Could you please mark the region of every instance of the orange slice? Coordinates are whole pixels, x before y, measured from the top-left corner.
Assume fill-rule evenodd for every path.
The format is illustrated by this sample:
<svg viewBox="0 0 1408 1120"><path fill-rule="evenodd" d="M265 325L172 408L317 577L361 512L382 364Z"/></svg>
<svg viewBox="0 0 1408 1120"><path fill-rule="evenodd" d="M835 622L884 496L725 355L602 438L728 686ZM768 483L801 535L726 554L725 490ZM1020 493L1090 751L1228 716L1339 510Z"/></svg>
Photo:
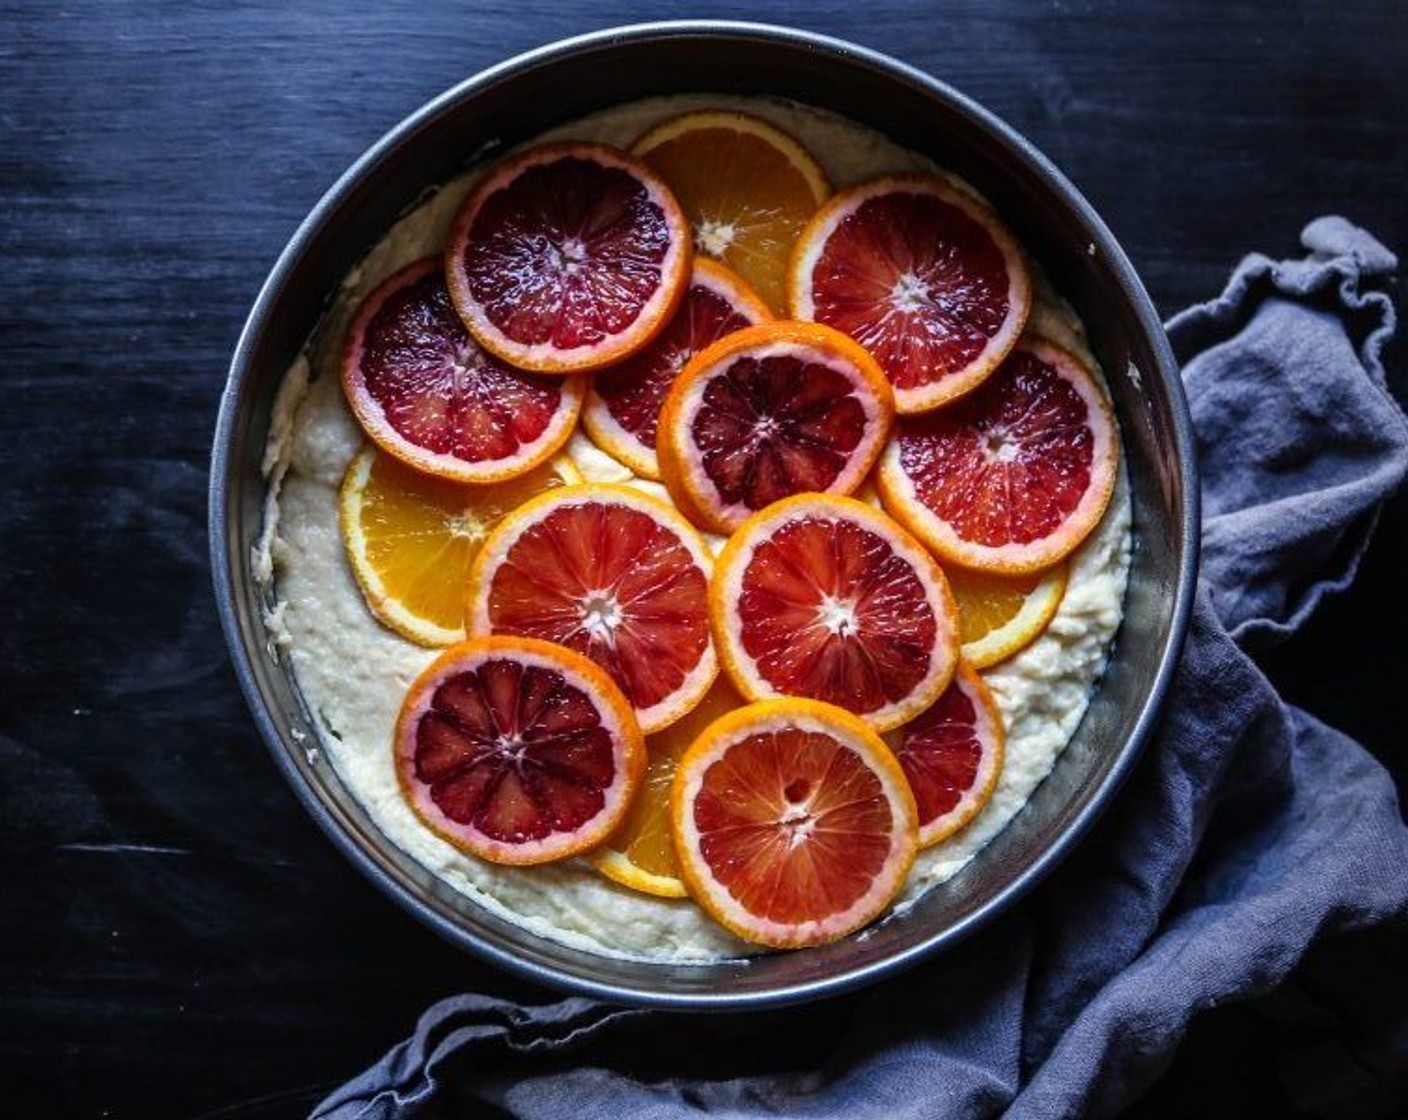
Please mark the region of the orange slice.
<svg viewBox="0 0 1408 1120"><path fill-rule="evenodd" d="M572 461L562 454L527 473L491 486L463 485L417 472L369 445L354 458L347 470L339 493L339 523L348 561L368 607L377 619L406 638L426 646L444 646L464 639L464 591L472 559L491 530L508 511L552 488L582 481Z"/></svg>
<svg viewBox="0 0 1408 1120"><path fill-rule="evenodd" d="M992 796L1004 761L1004 730L1000 712L988 686L972 668L963 663L940 700L896 733L900 743L895 752L918 805L919 845L922 849L948 838L969 823Z"/></svg>
<svg viewBox="0 0 1408 1120"><path fill-rule="evenodd" d="M676 194L695 229L695 250L723 262L743 276L775 311L784 307L787 261L799 231L830 192L824 173L806 149L786 132L757 117L734 111L699 111L671 119L650 130L634 144L631 152L658 172Z"/></svg>
<svg viewBox="0 0 1408 1120"><path fill-rule="evenodd" d="M790 695L825 701L848 709L881 731L900 725L931 705L948 685L957 664L957 615L945 576L927 552L886 515L855 499L806 493L777 503L750 518L734 533L719 556L710 595L710 612L720 657L731 682L750 700Z"/></svg>
<svg viewBox="0 0 1408 1120"><path fill-rule="evenodd" d="M547 378L517 370L481 348L468 334L452 306L439 259L427 257L394 274L367 297L349 331L342 366L342 383L347 400L364 431L386 451L416 469L468 484L494 482L522 474L550 458L571 437L585 392L581 379Z"/></svg>
<svg viewBox="0 0 1408 1120"><path fill-rule="evenodd" d="M428 828L469 853L497 863L525 865L565 859L597 845L618 826L643 778L646 748L629 703L606 674L585 657L550 643L514 638L486 638L463 643L446 650L410 685L395 730L394 758L403 795Z"/></svg>
<svg viewBox="0 0 1408 1120"><path fill-rule="evenodd" d="M699 533L674 509L629 487L594 484L556 489L532 499L504 519L481 550L471 570L467 626L471 635L514 634L557 642L581 652L603 666L631 700L643 731L653 734L683 716L702 698L717 673L717 660L710 637L707 597L713 559Z"/></svg>
<svg viewBox="0 0 1408 1120"><path fill-rule="evenodd" d="M742 701L723 677L719 677L700 703L681 719L646 739L649 758L644 782L625 819L608 841L587 856L593 867L614 881L635 890L661 897L682 898L688 894L681 877L669 819L669 794L681 756L713 721L742 705Z"/></svg>
<svg viewBox="0 0 1408 1120"><path fill-rule="evenodd" d="M668 326L639 353L593 376L581 418L583 427L594 443L637 475L654 480L661 479L656 449L659 414L667 392L691 357L730 332L773 318L770 310L741 278L711 260L696 257L690 284L683 301Z"/></svg>
<svg viewBox="0 0 1408 1120"><path fill-rule="evenodd" d="M1051 569L1025 576L998 576L951 566L946 572L959 612L961 653L965 662L978 669L996 665L1022 650L1044 631L1057 611L1064 596L1068 578L1068 565L1062 564Z"/></svg>
<svg viewBox="0 0 1408 1120"><path fill-rule="evenodd" d="M1118 434L1112 411L1092 372L1065 349L1032 337L1023 343L977 391L946 409L899 423L882 459L876 482L886 508L944 561L979 570L1012 575L1031 573L1056 564L1075 550L1099 522L1112 496L1119 464Z"/></svg>
<svg viewBox="0 0 1408 1120"><path fill-rule="evenodd" d="M853 187L836 195L814 216L798 239L789 271L789 309L793 317L827 323L853 337L875 356L894 386L898 411L905 414L929 411L975 388L993 371L1018 340L1031 308L1031 282L1020 246L989 208L941 176L910 175L889 176Z"/></svg>
<svg viewBox="0 0 1408 1120"><path fill-rule="evenodd" d="M665 326L686 291L692 253L689 224L672 193L654 173L623 153L603 145L572 142L538 146L495 165L468 195L456 218L445 253L446 276L454 307L481 346L517 367L547 373L569 373L600 368L639 350Z"/></svg>
<svg viewBox="0 0 1408 1120"><path fill-rule="evenodd" d="M917 842L917 806L896 757L863 721L831 705L792 699L751 704L713 722L681 759L671 792L670 810L681 873L692 897L721 925L748 941L776 948L799 948L834 941L878 918L898 894L913 863Z"/></svg>
<svg viewBox="0 0 1408 1120"><path fill-rule="evenodd" d="M734 530L751 514L783 498L802 492L849 493L862 483L884 447L894 415L893 397L883 372L863 349L838 332L816 324L783 321L760 324L728 335L693 358L670 389L661 412L657 448L662 478L677 506L701 526L721 534Z"/></svg>

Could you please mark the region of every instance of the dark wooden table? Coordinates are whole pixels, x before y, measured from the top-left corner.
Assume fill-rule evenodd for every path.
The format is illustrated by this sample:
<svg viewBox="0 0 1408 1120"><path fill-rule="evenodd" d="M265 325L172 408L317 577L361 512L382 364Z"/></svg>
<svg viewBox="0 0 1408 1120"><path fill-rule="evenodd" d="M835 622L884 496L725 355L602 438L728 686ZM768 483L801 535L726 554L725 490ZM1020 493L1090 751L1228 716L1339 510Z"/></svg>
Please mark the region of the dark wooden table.
<svg viewBox="0 0 1408 1120"><path fill-rule="evenodd" d="M235 687L209 592L205 523L207 452L227 359L247 309L287 236L328 185L380 133L427 98L489 63L564 35L662 15L659 5L535 0L471 4L147 4L80 1L5 7L0 16L0 823L0 1111L12 1116L294 1116L405 1033L428 1000L462 989L512 991L511 983L444 946L365 884L317 833L268 760ZM1398 0L1314 4L928 3L809 0L808 4L700 4L687 14L792 22L878 47L953 82L1023 130L1083 188L1127 247L1164 314L1214 294L1244 251L1296 254L1298 230L1315 215L1340 211L1401 252L1408 248L1408 9ZM1268 662L1287 694L1358 737L1402 774L1406 704L1402 574L1408 567L1408 501L1390 507L1356 585ZM1254 1103L1286 1115L1295 1054L1334 1025L1290 1028L1263 1003L1206 1015L1139 1116L1225 1115ZM1402 346L1394 350L1393 391L1408 397ZM802 1045L788 1059L801 1066L819 1055Z"/></svg>

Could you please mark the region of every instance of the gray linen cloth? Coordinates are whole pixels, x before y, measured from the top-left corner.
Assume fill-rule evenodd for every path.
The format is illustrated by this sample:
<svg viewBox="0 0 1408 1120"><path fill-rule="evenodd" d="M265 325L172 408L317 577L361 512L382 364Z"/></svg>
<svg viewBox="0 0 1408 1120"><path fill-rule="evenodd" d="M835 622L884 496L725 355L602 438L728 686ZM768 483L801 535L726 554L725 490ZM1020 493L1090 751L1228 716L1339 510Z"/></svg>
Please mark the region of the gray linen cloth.
<svg viewBox="0 0 1408 1120"><path fill-rule="evenodd" d="M1408 837L1389 776L1361 746L1280 699L1247 651L1296 629L1324 596L1352 580L1381 504L1408 471L1408 422L1387 392L1380 357L1396 321L1388 296L1368 288L1397 265L1391 252L1341 218L1321 218L1303 231L1306 259L1278 262L1256 255L1241 262L1222 297L1179 314L1168 325L1192 405L1203 472L1203 565L1193 622L1162 725L1111 809L1074 855L1021 906L943 957L865 992L795 1011L709 1019L620 1009L576 997L531 1005L473 993L447 999L426 1011L412 1036L326 1099L313 1115L330 1120L498 1114L535 1118L601 1116L640 1118L789 1116L840 1118L1109 1116L1140 1094L1163 1069L1191 1019L1201 1009L1269 991L1325 936L1395 922L1408 934ZM1408 991L1408 975L1383 975L1388 990Z"/></svg>

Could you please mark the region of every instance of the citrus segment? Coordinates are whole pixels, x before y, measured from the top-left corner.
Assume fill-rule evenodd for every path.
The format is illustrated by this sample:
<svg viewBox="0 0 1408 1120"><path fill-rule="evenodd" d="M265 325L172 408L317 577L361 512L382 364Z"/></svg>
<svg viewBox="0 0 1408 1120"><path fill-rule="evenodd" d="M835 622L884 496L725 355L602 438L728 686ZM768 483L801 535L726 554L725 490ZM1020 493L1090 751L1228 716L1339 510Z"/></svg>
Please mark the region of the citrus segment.
<svg viewBox="0 0 1408 1120"><path fill-rule="evenodd" d="M439 259L426 257L395 274L367 296L348 334L342 369L343 389L354 414L367 434L387 452L415 468L460 482L487 483L521 474L551 457L572 434L585 391L580 379L545 378L510 367L480 347L466 331L451 303Z"/></svg>
<svg viewBox="0 0 1408 1120"><path fill-rule="evenodd" d="M893 396L882 372L865 351L840 333L816 324L774 321L732 333L694 357L672 386L662 409L657 444L662 477L677 505L703 527L723 534L732 531L750 515L782 498L804 492L849 493L861 484L881 453L893 419Z"/></svg>
<svg viewBox="0 0 1408 1120"><path fill-rule="evenodd" d="M682 876L692 896L721 925L748 941L776 948L797 948L833 941L869 923L893 901L912 865L917 843L917 805L894 755L863 721L831 705L798 699L751 704L719 719L702 733L680 762L671 793L671 817Z"/></svg>
<svg viewBox="0 0 1408 1120"><path fill-rule="evenodd" d="M582 414L582 425L595 444L638 475L657 480L661 477L655 448L660 408L674 380L693 356L728 333L772 318L771 312L741 279L713 261L696 257L691 281L681 304L666 328L638 353L593 377Z"/></svg>
<svg viewBox="0 0 1408 1120"><path fill-rule="evenodd" d="M744 277L773 309L784 307L787 263L799 231L830 192L824 173L804 147L784 131L753 115L732 111L700 111L686 114L657 125L633 145L633 153L660 174L676 195L694 227L696 251L724 262Z"/></svg>
<svg viewBox="0 0 1408 1120"><path fill-rule="evenodd" d="M1031 309L1031 284L1022 252L1013 237L983 203L942 177L912 174L883 177L836 194L811 220L799 238L789 269L789 307L793 317L830 324L854 338L873 354L894 385L897 410L902 413L926 412L980 385L1015 344Z"/></svg>
<svg viewBox="0 0 1408 1120"><path fill-rule="evenodd" d="M1061 564L1051 569L1024 576L1001 576L955 567L946 571L956 602L960 619L959 640L964 661L977 669L987 668L1009 658L1027 646L1046 629L1063 599L1068 577L1068 565Z"/></svg>
<svg viewBox="0 0 1408 1120"><path fill-rule="evenodd" d="M987 685L971 667L963 664L940 699L897 733L900 743L895 752L918 805L919 847L928 847L949 837L970 822L990 799L1002 767L1004 755L1004 734L1001 714Z"/></svg>
<svg viewBox="0 0 1408 1120"><path fill-rule="evenodd" d="M464 639L464 591L471 561L491 529L508 512L535 495L582 479L570 459L560 455L520 476L489 486L462 485L415 471L369 445L351 461L339 493L339 525L348 560L368 608L380 622L413 641L429 646L447 645Z"/></svg>
<svg viewBox="0 0 1408 1120"><path fill-rule="evenodd" d="M723 677L717 677L706 696L684 717L646 739L648 762L644 782L623 823L603 845L587 856L595 868L610 879L638 891L663 897L683 898L688 894L680 875L669 816L669 795L680 758L696 739L714 720L742 705L742 700Z"/></svg>
<svg viewBox="0 0 1408 1120"><path fill-rule="evenodd" d="M609 146L583 143L558 143L532 148L493 167L466 198L456 218L445 253L445 270L454 306L470 331L486 349L520 368L561 374L599 368L640 349L665 325L685 291L692 253L688 223L669 189L649 169Z"/></svg>
<svg viewBox="0 0 1408 1120"><path fill-rule="evenodd" d="M707 590L713 561L701 537L674 509L627 487L593 484L561 488L534 498L506 517L483 547L471 570L467 623L470 634L516 634L556 642L585 654L604 668L632 702L643 731L652 734L682 716L703 696L718 670L708 622Z"/></svg>
<svg viewBox="0 0 1408 1120"><path fill-rule="evenodd" d="M1076 549L1101 519L1113 492L1119 459L1118 437L1111 409L1091 371L1065 350L1033 337L1012 354L993 377L969 397L939 412L902 420L882 459L877 482L886 508L945 561L975 569L1010 574L1030 573L1057 563Z"/></svg>
<svg viewBox="0 0 1408 1120"><path fill-rule="evenodd" d="M735 686L750 700L789 695L825 701L848 709L882 731L901 724L931 704L951 680L957 660L957 613L944 574L925 550L886 515L854 499L808 493L772 505L743 524L721 552L710 594L710 611L722 664Z"/></svg>
<svg viewBox="0 0 1408 1120"><path fill-rule="evenodd" d="M403 795L428 827L462 849L492 862L521 865L564 859L597 845L619 824L641 781L646 751L629 703L607 676L587 658L549 643L512 638L472 640L449 648L413 682L403 702L395 730L395 762Z"/></svg>

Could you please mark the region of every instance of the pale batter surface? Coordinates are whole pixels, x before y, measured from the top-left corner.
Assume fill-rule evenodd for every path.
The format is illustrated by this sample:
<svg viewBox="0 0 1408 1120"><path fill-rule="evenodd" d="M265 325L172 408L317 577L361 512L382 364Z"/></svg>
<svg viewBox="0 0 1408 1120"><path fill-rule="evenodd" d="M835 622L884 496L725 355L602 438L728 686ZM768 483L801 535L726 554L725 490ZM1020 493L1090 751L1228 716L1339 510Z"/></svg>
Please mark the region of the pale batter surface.
<svg viewBox="0 0 1408 1120"><path fill-rule="evenodd" d="M446 186L395 225L345 282L314 343L287 373L277 402L264 464L269 483L265 528L255 560L256 578L274 584L276 605L265 620L272 637L282 648L319 730L319 747L389 839L455 889L524 927L563 943L610 955L700 961L751 951L691 903L649 897L609 882L581 861L533 868L502 868L464 854L424 827L401 796L392 761L392 729L406 687L436 654L380 626L367 609L346 561L338 527L338 487L364 438L342 395L337 365L346 325L366 294L404 264L441 249L456 209L476 176L472 173ZM1130 558L1130 501L1123 476L1106 517L1074 557L1065 599L1046 632L1018 656L984 673L1000 705L1007 731L1006 761L994 795L976 819L953 838L920 854L902 896L904 902L955 873L1019 812L1077 729L1119 626ZM739 107L774 121L805 143L837 188L892 171L935 169L931 162L841 118L782 102L711 95L646 100L600 113L552 131L541 138L594 140L625 147L658 120L698 107ZM1032 326L1090 359L1080 324L1038 275ZM663 495L658 484L637 480L578 433L567 449L589 480L626 481Z"/></svg>

